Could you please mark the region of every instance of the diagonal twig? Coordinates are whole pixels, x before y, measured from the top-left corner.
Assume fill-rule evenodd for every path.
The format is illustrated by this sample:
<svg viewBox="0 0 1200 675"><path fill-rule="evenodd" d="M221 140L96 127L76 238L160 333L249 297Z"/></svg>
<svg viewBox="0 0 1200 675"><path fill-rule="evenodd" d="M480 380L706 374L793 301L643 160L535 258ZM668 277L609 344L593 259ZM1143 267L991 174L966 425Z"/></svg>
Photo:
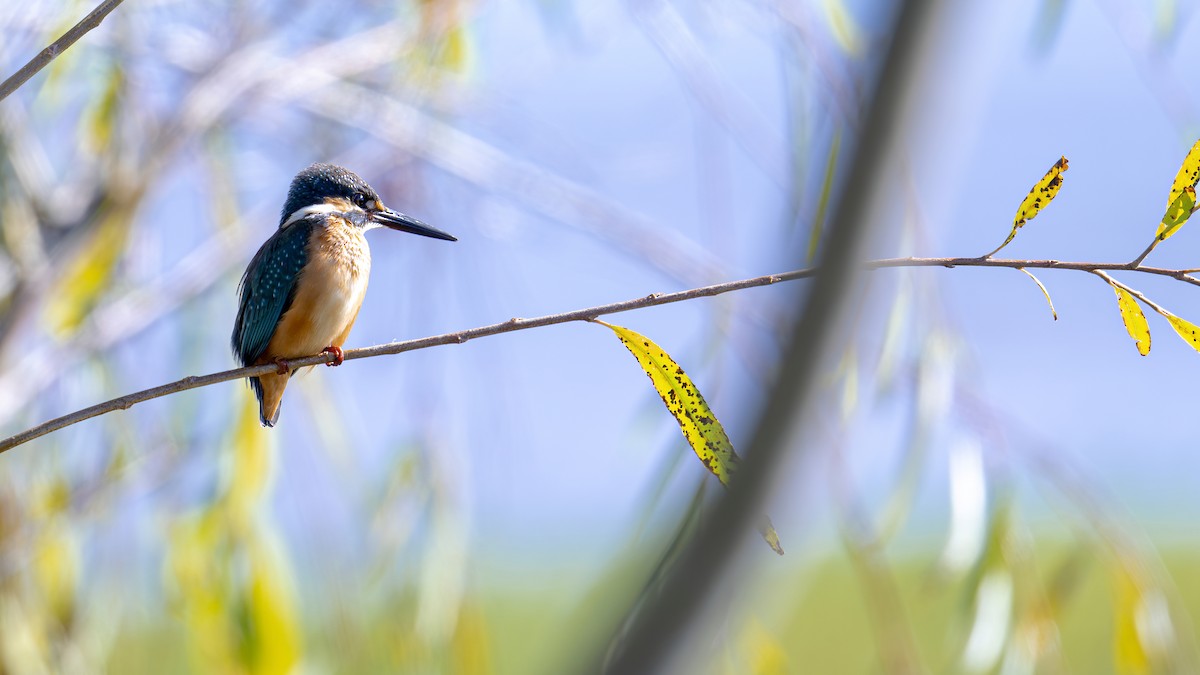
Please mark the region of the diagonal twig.
<svg viewBox="0 0 1200 675"><path fill-rule="evenodd" d="M19 70L0 84L0 100L4 99L22 85L59 55L70 47L85 34L98 26L108 14L121 4L122 0L104 0L95 9L58 39L40 52Z"/></svg>

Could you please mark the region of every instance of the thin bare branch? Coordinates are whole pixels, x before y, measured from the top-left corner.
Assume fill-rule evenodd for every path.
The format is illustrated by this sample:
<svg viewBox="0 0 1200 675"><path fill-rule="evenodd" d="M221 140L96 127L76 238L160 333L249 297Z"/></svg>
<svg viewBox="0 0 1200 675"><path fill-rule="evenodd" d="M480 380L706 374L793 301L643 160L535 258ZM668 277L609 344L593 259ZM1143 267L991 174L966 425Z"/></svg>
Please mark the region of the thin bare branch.
<svg viewBox="0 0 1200 675"><path fill-rule="evenodd" d="M599 316L698 298L810 276L816 269L808 268L777 275L770 275L719 284L666 294L653 294L635 299L557 314L526 319L516 318L500 323L434 336L344 351L344 359L349 360L399 353L448 344L462 344L472 339L525 329L575 321L588 321ZM52 420L0 441L0 453L51 432L108 412L126 409L137 403L187 390L232 380L275 372L275 365L263 365L229 370L202 376L190 376L171 383L118 398ZM288 361L292 367L297 368L331 362L331 355L322 354Z"/></svg>
<svg viewBox="0 0 1200 675"><path fill-rule="evenodd" d="M1142 253L1129 264L1134 267L1139 266L1144 259L1154 250L1160 241L1158 237L1156 236Z"/></svg>
<svg viewBox="0 0 1200 675"><path fill-rule="evenodd" d="M1142 266L1131 263L1108 263L1063 261L1048 259L1034 260L980 258L932 258L911 257L880 259L865 263L866 269L875 269L893 267L919 267L942 266L950 268L957 267L990 267L1056 269L1090 272L1097 270L1110 271L1132 271L1168 277L1196 286L1200 286L1200 280L1190 275L1193 270L1174 269Z"/></svg>
<svg viewBox="0 0 1200 675"><path fill-rule="evenodd" d="M121 4L122 0L104 0L88 15L54 42L44 49L14 74L0 84L0 101L16 90L59 55L70 47L85 34L98 26L108 14Z"/></svg>
<svg viewBox="0 0 1200 675"><path fill-rule="evenodd" d="M345 361L399 353L448 344L461 344L473 339L526 329L577 321L590 321L600 316L700 298L814 276L820 268L810 267L778 274L768 275L700 287L666 294L656 293L634 299L528 319L516 318L503 322L445 334L344 351ZM229 370L201 376L189 376L177 381L104 402L49 421L0 441L0 453L51 432L108 412L127 409L138 403L187 390L238 379L273 372L275 365L263 365ZM1165 276L1199 286L1200 280L1181 270L1147 267L1130 267L1128 263L1073 262L1050 260L1026 260L963 258L925 258L908 257L870 260L862 264L864 270L909 267L988 267L1058 269L1088 272L1110 279L1105 270L1120 270ZM288 361L295 369L333 361L332 354L321 354ZM1151 302L1135 292L1137 296L1153 306Z"/></svg>
<svg viewBox="0 0 1200 675"><path fill-rule="evenodd" d="M1121 289L1140 300L1152 309L1162 315L1168 315L1171 313L1150 299L1141 292L1117 280L1102 270L1096 269L1091 272L1100 277L1113 286Z"/></svg>

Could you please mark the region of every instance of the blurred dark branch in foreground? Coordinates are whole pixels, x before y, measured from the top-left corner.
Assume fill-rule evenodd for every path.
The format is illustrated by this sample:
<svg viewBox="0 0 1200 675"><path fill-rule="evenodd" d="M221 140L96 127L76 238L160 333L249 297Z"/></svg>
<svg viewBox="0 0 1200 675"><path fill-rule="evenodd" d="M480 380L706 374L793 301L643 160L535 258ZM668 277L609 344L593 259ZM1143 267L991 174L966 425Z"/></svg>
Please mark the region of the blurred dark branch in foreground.
<svg viewBox="0 0 1200 675"><path fill-rule="evenodd" d="M816 276L820 267L810 267L778 274L768 275L694 288L666 294L656 293L630 300L527 319L514 318L504 322L440 335L349 350L344 353L347 360L395 354L442 345L464 343L472 339L520 330L576 321L590 321L600 316L723 294L729 292ZM51 432L108 412L128 408L137 403L183 391L237 379L275 372L274 364L229 370L202 376L190 376L171 383L118 398L57 418L0 441L0 453ZM879 259L865 262L860 267L866 270L903 267L988 267L1062 269L1092 273L1115 270L1131 271L1170 277L1199 286L1200 280L1190 275L1189 271L1134 265L1127 263L1069 262L1051 260L1024 260L981 258L923 258L907 257ZM330 362L334 359L330 353L289 360L293 369Z"/></svg>
<svg viewBox="0 0 1200 675"><path fill-rule="evenodd" d="M714 508L713 513L687 545L680 564L645 605L627 609L629 639L621 641L615 636L604 648L605 657L584 667L618 674L665 671L669 659L684 652L684 646L706 614L708 593L697 593L697 589L714 589L726 576L744 529L758 517L778 468L788 454L797 461L805 447L793 447L787 440L810 414L809 407L822 361L833 339L835 321L843 309L856 273L862 243L879 210L889 161L900 154L897 141L906 117L912 111L912 83L919 70L919 46L925 44L934 0L904 0L896 5L891 31L855 145L845 184L854 188L838 192L810 290L795 297L803 302L784 347L774 383L765 396L747 450L743 468Z"/></svg>
<svg viewBox="0 0 1200 675"><path fill-rule="evenodd" d="M104 0L100 5L58 39L40 52L24 66L0 85L0 101L15 91L60 54L70 47L85 34L98 26L108 14L121 4L122 0Z"/></svg>

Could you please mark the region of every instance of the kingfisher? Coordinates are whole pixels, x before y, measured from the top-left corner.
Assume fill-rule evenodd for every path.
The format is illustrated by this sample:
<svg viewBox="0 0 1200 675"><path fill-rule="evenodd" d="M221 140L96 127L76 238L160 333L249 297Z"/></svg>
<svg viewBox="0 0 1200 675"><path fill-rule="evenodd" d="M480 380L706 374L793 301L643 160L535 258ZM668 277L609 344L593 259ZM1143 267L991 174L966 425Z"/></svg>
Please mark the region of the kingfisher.
<svg viewBox="0 0 1200 675"><path fill-rule="evenodd" d="M328 366L340 366L344 358L342 347L356 319L366 292L371 263L365 232L378 226L448 241L458 241L454 236L386 207L375 190L355 173L334 164L317 163L299 172L291 182L278 228L252 258L239 284L240 303L231 339L233 351L243 366L275 364L277 372L248 378L259 404L260 422L270 428L278 421L282 396L290 376L296 373L287 360L329 352L334 357Z"/></svg>

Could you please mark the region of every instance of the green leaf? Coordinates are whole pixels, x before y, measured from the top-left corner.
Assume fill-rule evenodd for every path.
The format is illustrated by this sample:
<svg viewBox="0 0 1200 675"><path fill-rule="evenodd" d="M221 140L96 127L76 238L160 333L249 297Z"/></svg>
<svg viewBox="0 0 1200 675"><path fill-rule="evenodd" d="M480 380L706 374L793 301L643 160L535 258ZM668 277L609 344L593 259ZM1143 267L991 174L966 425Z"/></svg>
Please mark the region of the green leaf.
<svg viewBox="0 0 1200 675"><path fill-rule="evenodd" d="M1196 204L1196 196L1194 186L1185 186L1177 197L1169 206L1155 234L1160 242L1173 235L1190 217Z"/></svg>
<svg viewBox="0 0 1200 675"><path fill-rule="evenodd" d="M650 379L657 393L679 425L686 440L705 467L726 487L740 460L723 427L689 376L662 348L641 334L623 327L596 320L595 322L610 328L633 355ZM759 527L767 543L779 554L783 554L777 535L769 520L764 518Z"/></svg>
<svg viewBox="0 0 1200 675"><path fill-rule="evenodd" d="M810 264L815 258L824 228L827 211L836 172L836 167L840 149L841 130L840 126L834 133L828 157L820 195L809 238L807 253L807 259Z"/></svg>

